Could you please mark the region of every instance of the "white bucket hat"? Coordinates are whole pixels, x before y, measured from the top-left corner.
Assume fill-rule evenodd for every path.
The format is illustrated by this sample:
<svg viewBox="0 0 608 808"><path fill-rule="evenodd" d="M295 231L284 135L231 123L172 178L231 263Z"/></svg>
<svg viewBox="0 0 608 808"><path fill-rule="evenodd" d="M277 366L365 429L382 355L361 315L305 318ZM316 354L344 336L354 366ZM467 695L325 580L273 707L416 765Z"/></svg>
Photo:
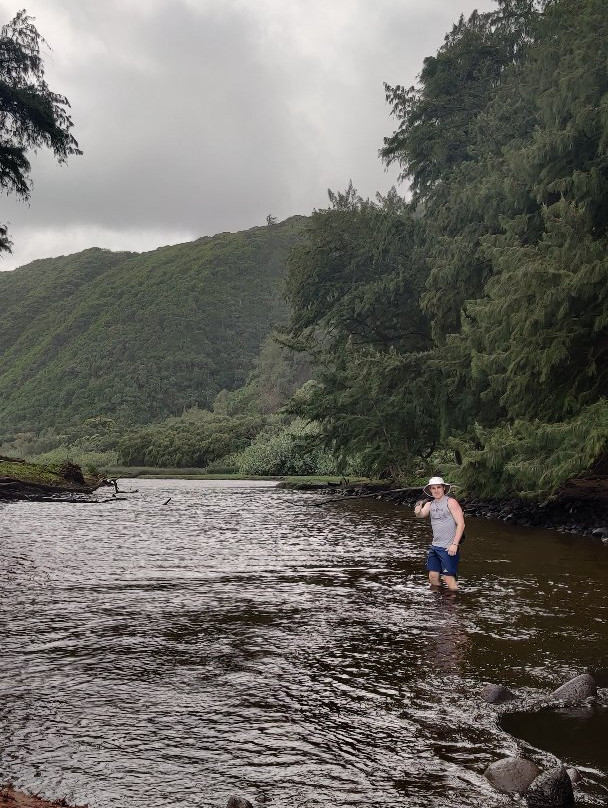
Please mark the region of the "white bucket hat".
<svg viewBox="0 0 608 808"><path fill-rule="evenodd" d="M440 485L444 486L444 494L448 494L452 485L445 482L442 477L436 476L430 478L428 483L423 489L424 493L431 497L431 493L429 489L431 485Z"/></svg>

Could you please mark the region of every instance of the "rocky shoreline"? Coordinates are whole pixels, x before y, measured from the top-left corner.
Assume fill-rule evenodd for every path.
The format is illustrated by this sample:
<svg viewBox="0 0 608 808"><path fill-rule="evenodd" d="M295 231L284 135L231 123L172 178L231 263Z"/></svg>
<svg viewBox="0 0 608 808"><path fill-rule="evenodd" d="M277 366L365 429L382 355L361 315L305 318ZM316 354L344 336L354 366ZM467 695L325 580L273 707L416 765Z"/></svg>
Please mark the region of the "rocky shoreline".
<svg viewBox="0 0 608 808"><path fill-rule="evenodd" d="M473 500L464 500L463 506L465 515L497 519L526 527L535 527L554 530L559 532L593 536L608 541L608 504L585 500L568 500L558 499L545 503L533 503L521 500L512 499L495 502L488 502Z"/></svg>
<svg viewBox="0 0 608 808"><path fill-rule="evenodd" d="M540 502L518 498L508 498L497 500L483 500L472 497L460 496L455 492L466 516L500 520L516 525L552 530L580 535L587 535L602 540L608 545L608 497L601 495L583 498L557 497L545 502ZM413 508L414 503L425 496L420 488L400 489L382 485L367 485L363 484L336 486L324 484L295 484L284 484L283 486L297 490L305 490L330 496L337 501L343 498L372 498Z"/></svg>
<svg viewBox="0 0 608 808"><path fill-rule="evenodd" d="M505 794L517 794L524 797L529 808L569 808L574 805L575 792L584 778L580 770L574 767L568 767L561 761L555 766L544 771L531 760L523 755L504 757L493 762L486 768L484 775L494 788ZM581 674L566 682L549 694L517 694L500 684L488 684L481 691L481 700L495 710L495 718L500 724L500 717L508 713L532 713L547 710L560 710L564 708L584 705L591 708L600 701L605 702L605 693L602 698L598 690L600 682L589 672Z"/></svg>

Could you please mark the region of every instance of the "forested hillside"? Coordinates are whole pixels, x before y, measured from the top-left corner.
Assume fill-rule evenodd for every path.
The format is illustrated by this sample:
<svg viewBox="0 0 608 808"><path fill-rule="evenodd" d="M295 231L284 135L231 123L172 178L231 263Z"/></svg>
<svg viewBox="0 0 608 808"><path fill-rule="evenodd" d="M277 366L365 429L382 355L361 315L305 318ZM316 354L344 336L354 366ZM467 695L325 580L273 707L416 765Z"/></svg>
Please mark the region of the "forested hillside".
<svg viewBox="0 0 608 808"><path fill-rule="evenodd" d="M608 452L608 14L605 0L499 0L497 11L459 20L436 55L425 60L417 87L385 87L396 125L380 152L386 164L398 164L413 193L409 202L394 194L374 202L361 199L352 187L343 194L332 194L330 207L313 215L306 242L296 248L290 261L289 294L293 310L290 332L293 347L306 349L315 360L319 381L295 400L292 411L321 424L326 444L344 458L361 454L368 470L404 479L416 469L442 469L472 491L488 496L552 493L567 479L598 465Z"/></svg>
<svg viewBox="0 0 608 808"><path fill-rule="evenodd" d="M11 272L0 273L0 428L5 437L24 431L40 432L46 428L62 429L99 416L108 416L123 426L144 424L181 413L185 408L209 406L220 389L235 389L244 383L266 335L288 317L283 292L286 256L301 233L303 217L234 234L226 233L142 254L114 253L96 248L71 256L39 261Z"/></svg>
<svg viewBox="0 0 608 808"><path fill-rule="evenodd" d="M306 357L281 347L272 333L266 339L245 385L234 391L222 390L209 410L193 408L178 417L169 418L160 423L145 426L123 434L117 444L118 462L129 466L208 467L218 470L240 471L244 473L271 474L297 473L305 468L304 473L318 473L319 453L299 445L297 438L304 429L300 424L292 424L289 417L277 412L293 393L309 380L310 367ZM328 459L333 472L335 463Z"/></svg>

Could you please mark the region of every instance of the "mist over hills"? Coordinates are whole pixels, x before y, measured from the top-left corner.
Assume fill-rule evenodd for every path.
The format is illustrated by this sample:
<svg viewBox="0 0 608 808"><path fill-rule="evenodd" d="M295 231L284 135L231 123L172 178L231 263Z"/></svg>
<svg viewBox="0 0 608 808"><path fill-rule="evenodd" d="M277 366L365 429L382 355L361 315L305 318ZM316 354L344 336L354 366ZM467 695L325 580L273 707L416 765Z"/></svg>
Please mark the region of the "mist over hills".
<svg viewBox="0 0 608 808"><path fill-rule="evenodd" d="M96 248L68 256L37 261L11 272L0 273L0 429L5 435L71 425L99 415L115 418L125 425L143 424L177 414L192 406L207 407L221 389L233 390L244 383L264 339L274 327L287 321L288 310L283 293L286 257L293 244L300 238L306 218L297 216L283 222L236 233L225 233L144 253L118 253Z"/></svg>

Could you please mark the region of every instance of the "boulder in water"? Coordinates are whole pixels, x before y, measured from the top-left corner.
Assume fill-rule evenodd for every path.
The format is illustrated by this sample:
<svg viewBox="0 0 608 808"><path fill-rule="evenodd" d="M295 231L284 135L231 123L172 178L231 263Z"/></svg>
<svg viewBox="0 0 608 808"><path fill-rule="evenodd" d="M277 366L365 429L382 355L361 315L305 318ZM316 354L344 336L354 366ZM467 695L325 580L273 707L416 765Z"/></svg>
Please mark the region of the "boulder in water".
<svg viewBox="0 0 608 808"><path fill-rule="evenodd" d="M582 779L582 774L577 768L573 767L566 768L566 770L570 779L573 784L580 782Z"/></svg>
<svg viewBox="0 0 608 808"><path fill-rule="evenodd" d="M516 792L521 795L539 775L540 769L530 760L519 757L509 757L497 761L489 765L483 774L496 789L504 793Z"/></svg>
<svg viewBox="0 0 608 808"><path fill-rule="evenodd" d="M499 684L488 684L481 690L481 696L484 701L491 704L496 704L505 702L514 698L514 694L507 688Z"/></svg>
<svg viewBox="0 0 608 808"><path fill-rule="evenodd" d="M528 805L532 808L566 808L574 805L574 798L572 782L565 768L562 766L543 772L531 783L525 794Z"/></svg>
<svg viewBox="0 0 608 808"><path fill-rule="evenodd" d="M551 694L552 698L562 701L571 702L581 701L591 696L597 696L597 686L595 681L590 674L586 673L575 677L558 688Z"/></svg>
<svg viewBox="0 0 608 808"><path fill-rule="evenodd" d="M236 796L231 796L228 801L227 808L254 808L251 802L244 798Z"/></svg>

